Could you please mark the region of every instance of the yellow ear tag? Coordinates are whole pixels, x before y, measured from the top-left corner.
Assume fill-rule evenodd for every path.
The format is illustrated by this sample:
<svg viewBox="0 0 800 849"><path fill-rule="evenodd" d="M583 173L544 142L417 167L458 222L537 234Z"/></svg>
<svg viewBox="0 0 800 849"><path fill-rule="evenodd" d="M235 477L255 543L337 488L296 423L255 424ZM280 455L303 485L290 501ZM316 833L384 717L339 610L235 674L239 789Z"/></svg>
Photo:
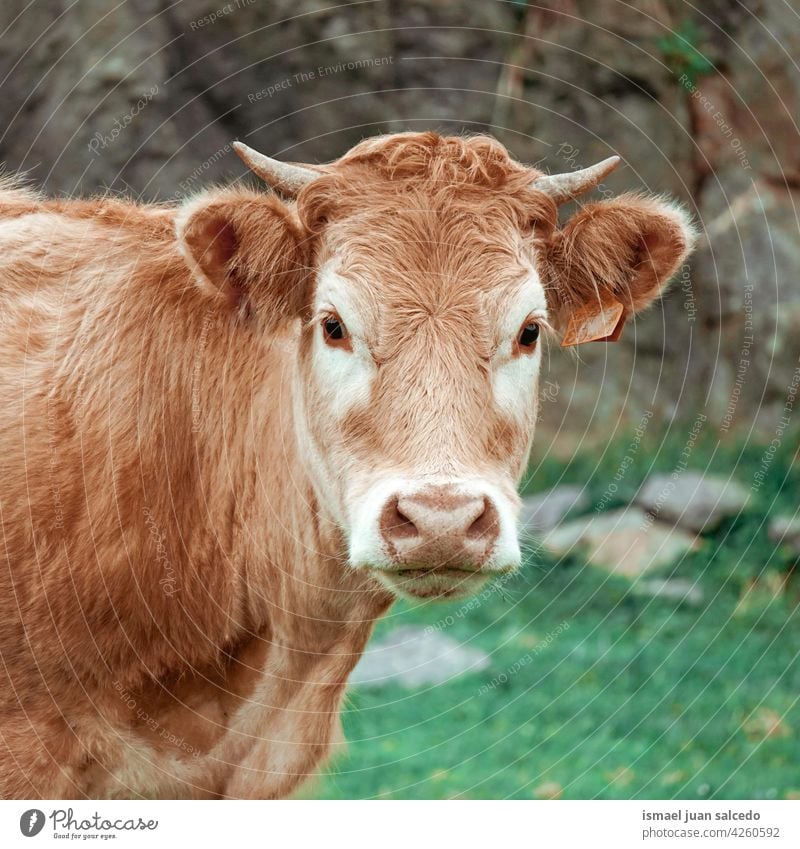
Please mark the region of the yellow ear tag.
<svg viewBox="0 0 800 849"><path fill-rule="evenodd" d="M567 347L594 341L617 341L620 337L626 319L623 304L613 299L608 299L601 303L596 301L583 305L574 311L569 320L561 345Z"/></svg>

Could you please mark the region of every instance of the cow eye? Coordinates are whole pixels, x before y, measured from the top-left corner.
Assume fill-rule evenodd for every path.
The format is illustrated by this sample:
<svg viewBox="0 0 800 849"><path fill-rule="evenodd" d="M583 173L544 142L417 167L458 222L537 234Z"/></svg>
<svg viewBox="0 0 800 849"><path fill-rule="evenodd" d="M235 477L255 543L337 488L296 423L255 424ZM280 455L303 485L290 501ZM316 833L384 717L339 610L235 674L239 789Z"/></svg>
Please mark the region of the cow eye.
<svg viewBox="0 0 800 849"><path fill-rule="evenodd" d="M540 328L538 323L529 320L524 324L519 333L517 339L517 343L520 349L525 349L530 350L535 346L540 334Z"/></svg>
<svg viewBox="0 0 800 849"><path fill-rule="evenodd" d="M334 315L327 315L322 322L323 332L324 338L327 344L338 347L347 345L349 341L349 335L344 324L338 316Z"/></svg>

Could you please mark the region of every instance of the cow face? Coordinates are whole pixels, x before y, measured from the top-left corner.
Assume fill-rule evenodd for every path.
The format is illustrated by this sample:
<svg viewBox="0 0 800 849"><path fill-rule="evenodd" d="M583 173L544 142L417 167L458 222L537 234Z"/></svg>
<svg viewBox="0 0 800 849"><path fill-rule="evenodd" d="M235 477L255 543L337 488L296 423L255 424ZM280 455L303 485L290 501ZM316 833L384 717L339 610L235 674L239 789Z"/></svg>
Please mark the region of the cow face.
<svg viewBox="0 0 800 849"><path fill-rule="evenodd" d="M590 318L610 299L630 315L651 301L685 255L692 235L682 212L653 200L632 197L586 206L563 230L557 227L557 204L598 182L600 172L567 175L562 182L514 163L500 145L489 139L443 139L433 134L406 134L364 142L335 164L318 169L279 165L243 147L239 153L264 178L298 201L283 227L301 227L312 279L281 302L295 302L301 325L298 354L297 419L320 502L345 535L350 567L367 570L395 593L427 598L472 594L487 578L517 569L521 560L516 527L519 500L515 489L527 462L537 414L537 385L546 338L580 314Z"/></svg>

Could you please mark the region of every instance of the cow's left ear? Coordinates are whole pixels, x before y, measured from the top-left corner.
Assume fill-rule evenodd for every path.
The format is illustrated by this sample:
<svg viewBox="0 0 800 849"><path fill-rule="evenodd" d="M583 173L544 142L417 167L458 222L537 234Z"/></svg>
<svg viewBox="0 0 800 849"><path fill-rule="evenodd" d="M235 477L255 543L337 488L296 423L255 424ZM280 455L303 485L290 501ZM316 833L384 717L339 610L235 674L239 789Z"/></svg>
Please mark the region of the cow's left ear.
<svg viewBox="0 0 800 849"><path fill-rule="evenodd" d="M612 340L617 339L626 319L652 302L689 254L695 239L695 233L689 216L681 207L658 199L633 195L624 195L615 199L586 204L553 238L547 254L546 269L549 308L554 324L565 332L564 345L596 340Z"/></svg>
<svg viewBox="0 0 800 849"><path fill-rule="evenodd" d="M275 321L299 315L305 304L306 267L303 232L287 207L275 196L243 191L225 191L215 194L203 194L186 204L176 223L178 244L199 286L211 296L239 313L254 313L260 318Z"/></svg>

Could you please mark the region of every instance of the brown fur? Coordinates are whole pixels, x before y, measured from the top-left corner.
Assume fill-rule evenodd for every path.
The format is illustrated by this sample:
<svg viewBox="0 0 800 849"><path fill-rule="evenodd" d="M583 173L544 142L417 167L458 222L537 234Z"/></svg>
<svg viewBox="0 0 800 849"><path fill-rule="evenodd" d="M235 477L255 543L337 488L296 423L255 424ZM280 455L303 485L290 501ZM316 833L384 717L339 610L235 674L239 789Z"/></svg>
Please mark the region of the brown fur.
<svg viewBox="0 0 800 849"><path fill-rule="evenodd" d="M573 217L553 241L546 267L552 286L551 310L562 319L576 306L610 296L623 303L628 314L638 312L651 303L665 281L672 277L691 246L692 234L683 219L671 208L652 198L629 194L611 200L588 204Z"/></svg>
<svg viewBox="0 0 800 849"><path fill-rule="evenodd" d="M391 597L370 576L346 566L342 530L319 499L319 478L348 480L348 463L389 463L439 471L483 465L517 475L524 466L536 406L524 428L493 410L487 366L496 344L490 319L503 310L503 294L521 275L520 252L535 256L545 271L555 314L606 286L633 310L650 301L688 248L686 234L665 205L634 197L589 206L559 231L553 202L530 184L538 174L515 163L490 139L442 139L431 133L370 140L358 146L287 206L271 196L233 189L201 195L184 208L140 206L124 200L48 201L8 183L0 193L0 513L3 547L0 568L0 792L5 797L182 796L278 797L287 795L316 770L336 737L339 707L346 679ZM326 397L306 385L313 329L307 320L315 269L333 253L345 256L365 311L375 317L374 357L381 366L371 403L339 424L326 415ZM325 456L320 468L309 462L294 416L301 395L311 441ZM445 412L428 397L431 385L451 399Z"/></svg>

